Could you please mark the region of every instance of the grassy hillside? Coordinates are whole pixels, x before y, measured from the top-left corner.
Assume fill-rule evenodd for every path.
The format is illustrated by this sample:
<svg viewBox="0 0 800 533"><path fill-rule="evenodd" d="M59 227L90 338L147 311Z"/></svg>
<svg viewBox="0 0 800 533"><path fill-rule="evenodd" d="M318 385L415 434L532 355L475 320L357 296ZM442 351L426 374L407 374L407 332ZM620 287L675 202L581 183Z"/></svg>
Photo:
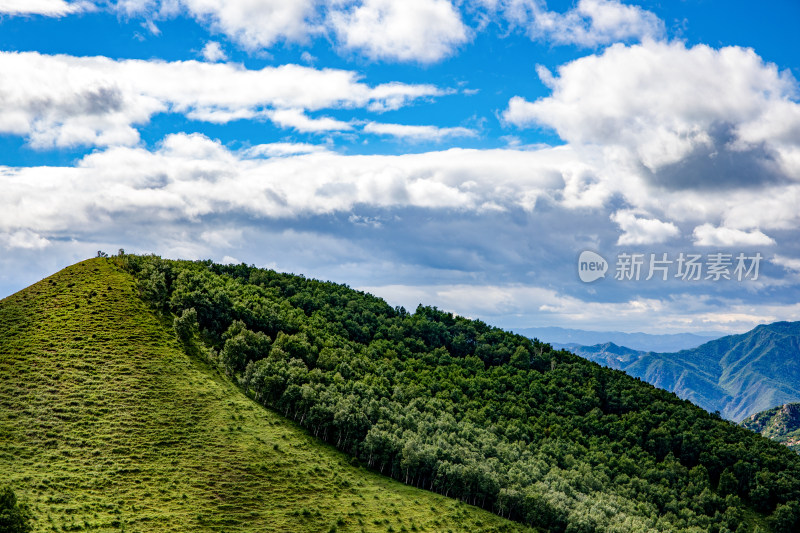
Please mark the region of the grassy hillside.
<svg viewBox="0 0 800 533"><path fill-rule="evenodd" d="M800 403L792 403L772 408L753 415L742 421L741 425L760 434L783 444L800 453Z"/></svg>
<svg viewBox="0 0 800 533"><path fill-rule="evenodd" d="M162 321L140 301L134 279L104 259L82 262L0 302L0 484L9 483L20 498L32 506L36 531L312 531L522 531L524 527L462 503L403 485L351 464L349 457L312 438L294 424L254 403L201 358L187 356L175 339L171 322Z"/></svg>

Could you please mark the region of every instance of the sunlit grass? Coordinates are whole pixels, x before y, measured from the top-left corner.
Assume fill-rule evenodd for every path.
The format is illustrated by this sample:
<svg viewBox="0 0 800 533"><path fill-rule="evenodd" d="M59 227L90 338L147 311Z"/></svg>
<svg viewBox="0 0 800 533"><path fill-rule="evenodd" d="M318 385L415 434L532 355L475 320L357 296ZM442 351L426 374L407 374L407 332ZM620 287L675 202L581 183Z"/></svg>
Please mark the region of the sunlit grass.
<svg viewBox="0 0 800 533"><path fill-rule="evenodd" d="M350 458L319 442L285 419L255 404L201 359L186 355L173 337L168 321L159 320L137 297L133 279L107 261L99 259L82 262L0 302L0 481L9 481L19 497L33 507L36 531L361 531L518 531L526 529L489 513L431 493L404 486L351 463Z"/></svg>

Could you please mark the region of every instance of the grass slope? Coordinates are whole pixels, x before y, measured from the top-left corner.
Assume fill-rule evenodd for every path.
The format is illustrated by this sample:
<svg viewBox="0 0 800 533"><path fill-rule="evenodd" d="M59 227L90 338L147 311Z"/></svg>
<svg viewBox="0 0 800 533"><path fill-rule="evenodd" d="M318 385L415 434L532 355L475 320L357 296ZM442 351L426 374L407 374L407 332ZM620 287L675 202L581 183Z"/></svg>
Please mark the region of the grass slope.
<svg viewBox="0 0 800 533"><path fill-rule="evenodd" d="M0 482L10 482L21 499L32 505L36 531L352 531L523 531L520 525L435 494L408 487L351 464L348 457L319 442L282 417L255 404L226 379L197 358L185 355L170 330L136 296L133 279L103 259L81 262L0 302Z"/></svg>

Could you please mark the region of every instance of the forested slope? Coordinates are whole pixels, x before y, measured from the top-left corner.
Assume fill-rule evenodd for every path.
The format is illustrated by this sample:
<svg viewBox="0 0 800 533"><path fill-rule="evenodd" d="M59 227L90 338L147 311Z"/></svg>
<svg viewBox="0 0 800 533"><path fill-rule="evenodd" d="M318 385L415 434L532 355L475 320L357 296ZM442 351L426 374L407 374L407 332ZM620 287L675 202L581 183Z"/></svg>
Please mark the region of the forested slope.
<svg viewBox="0 0 800 533"><path fill-rule="evenodd" d="M718 418L668 392L544 344L432 308L420 307L412 313L347 287L240 265L218 265L207 262L176 262L128 255L112 259L138 277L141 296L160 312L179 315L175 328L190 350L209 346L214 359L254 398L307 427L309 431L370 466L401 481L481 506L503 516L554 531L797 531L800 527L800 458L786 448Z"/></svg>
<svg viewBox="0 0 800 533"><path fill-rule="evenodd" d="M527 531L524 527L468 505L398 483L350 463L351 458L318 441L286 419L256 404L209 364L199 349L188 355L175 338L172 321L160 319L139 299L135 280L106 259L81 262L0 302L0 488L9 483L20 500L31 505L35 531L218 532L452 531L471 532Z"/></svg>

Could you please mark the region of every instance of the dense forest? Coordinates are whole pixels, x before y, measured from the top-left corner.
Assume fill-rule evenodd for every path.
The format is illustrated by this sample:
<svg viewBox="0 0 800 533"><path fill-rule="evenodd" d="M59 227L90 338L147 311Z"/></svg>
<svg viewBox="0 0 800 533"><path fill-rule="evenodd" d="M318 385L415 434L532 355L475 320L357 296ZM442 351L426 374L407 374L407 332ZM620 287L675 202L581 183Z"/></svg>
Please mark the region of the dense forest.
<svg viewBox="0 0 800 533"><path fill-rule="evenodd" d="M165 260L121 253L109 259L136 276L141 296L173 324L187 350L211 359L257 401L274 409L366 465L395 479L474 504L515 520L556 532L631 531L800 531L800 457L784 447L708 413L670 393L548 345L434 308L419 306L413 313L346 286L242 265Z"/></svg>

